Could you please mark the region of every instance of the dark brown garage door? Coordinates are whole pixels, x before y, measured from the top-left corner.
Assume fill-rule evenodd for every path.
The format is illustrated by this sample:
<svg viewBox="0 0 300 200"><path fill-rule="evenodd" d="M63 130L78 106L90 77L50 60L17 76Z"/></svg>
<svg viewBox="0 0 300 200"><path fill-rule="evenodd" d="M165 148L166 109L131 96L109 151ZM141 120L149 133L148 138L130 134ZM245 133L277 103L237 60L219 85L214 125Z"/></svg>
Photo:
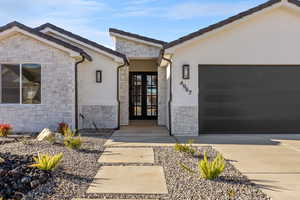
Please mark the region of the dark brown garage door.
<svg viewBox="0 0 300 200"><path fill-rule="evenodd" d="M232 132L236 131L251 132L280 131L291 131L296 132L300 130L300 66L207 66L199 65L199 122L200 132L217 131L227 131Z"/></svg>

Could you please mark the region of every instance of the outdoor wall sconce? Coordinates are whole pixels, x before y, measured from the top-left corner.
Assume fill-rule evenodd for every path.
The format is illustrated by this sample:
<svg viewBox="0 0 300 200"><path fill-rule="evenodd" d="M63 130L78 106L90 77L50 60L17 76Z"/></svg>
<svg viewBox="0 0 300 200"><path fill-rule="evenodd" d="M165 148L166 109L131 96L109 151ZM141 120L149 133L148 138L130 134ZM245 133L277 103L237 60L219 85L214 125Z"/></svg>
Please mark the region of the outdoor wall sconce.
<svg viewBox="0 0 300 200"><path fill-rule="evenodd" d="M185 79L190 79L190 65L186 64L182 66L182 78Z"/></svg>
<svg viewBox="0 0 300 200"><path fill-rule="evenodd" d="M101 70L97 70L96 73L96 83L102 83L102 71Z"/></svg>

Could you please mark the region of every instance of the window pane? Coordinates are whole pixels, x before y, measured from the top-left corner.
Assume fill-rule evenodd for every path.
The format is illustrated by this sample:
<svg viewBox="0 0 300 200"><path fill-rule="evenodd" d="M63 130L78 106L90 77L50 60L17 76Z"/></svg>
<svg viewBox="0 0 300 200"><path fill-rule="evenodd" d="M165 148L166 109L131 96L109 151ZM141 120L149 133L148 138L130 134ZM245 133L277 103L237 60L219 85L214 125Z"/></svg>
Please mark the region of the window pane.
<svg viewBox="0 0 300 200"><path fill-rule="evenodd" d="M2 64L1 67L1 103L20 103L20 66L18 65L14 65Z"/></svg>
<svg viewBox="0 0 300 200"><path fill-rule="evenodd" d="M23 64L22 67L22 103L25 104L40 104L41 102L41 66L38 64Z"/></svg>

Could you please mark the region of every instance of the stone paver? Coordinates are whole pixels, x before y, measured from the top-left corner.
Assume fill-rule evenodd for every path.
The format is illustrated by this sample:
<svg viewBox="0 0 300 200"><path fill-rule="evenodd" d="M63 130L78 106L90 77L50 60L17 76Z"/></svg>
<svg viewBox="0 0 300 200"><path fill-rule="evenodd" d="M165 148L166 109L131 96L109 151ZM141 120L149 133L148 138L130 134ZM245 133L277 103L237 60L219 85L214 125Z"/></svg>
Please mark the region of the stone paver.
<svg viewBox="0 0 300 200"><path fill-rule="evenodd" d="M172 146L176 144L176 141L174 137L111 137L105 144L104 146L109 147L119 146L120 147L138 147L165 146Z"/></svg>
<svg viewBox="0 0 300 200"><path fill-rule="evenodd" d="M167 194L168 192L165 179L163 168L160 166L102 166L95 177L93 182L88 189L87 193L113 193L136 194Z"/></svg>
<svg viewBox="0 0 300 200"><path fill-rule="evenodd" d="M154 153L152 148L106 148L104 152L100 157L98 162L103 163L150 163L154 164Z"/></svg>

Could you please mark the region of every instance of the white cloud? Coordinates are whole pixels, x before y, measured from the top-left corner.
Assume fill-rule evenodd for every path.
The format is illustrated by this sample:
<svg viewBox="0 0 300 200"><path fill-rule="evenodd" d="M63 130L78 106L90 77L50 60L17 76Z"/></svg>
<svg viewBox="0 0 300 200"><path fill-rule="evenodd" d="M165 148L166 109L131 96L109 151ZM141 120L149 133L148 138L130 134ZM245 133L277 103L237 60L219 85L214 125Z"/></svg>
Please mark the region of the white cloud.
<svg viewBox="0 0 300 200"><path fill-rule="evenodd" d="M162 6L153 3L159 0L132 0L125 3L127 4L119 15L120 16L135 17L140 16L147 17L164 18L177 20L184 19L189 19L203 17L212 17L227 16L232 15L257 5L259 0L250 0L235 2L231 1L227 2L207 1L186 1L183 3L175 3L168 6Z"/></svg>
<svg viewBox="0 0 300 200"><path fill-rule="evenodd" d="M176 19L189 19L199 17L211 17L211 16L215 17L232 15L250 8L253 6L253 0L252 2L248 1L244 1L242 2L188 2L180 4L173 6L167 11L165 16L169 18Z"/></svg>
<svg viewBox="0 0 300 200"><path fill-rule="evenodd" d="M93 25L95 21L91 21L91 19L95 20L99 18L98 13L101 12L107 12L112 11L108 4L101 0L1 0L0 15L0 23L5 24L12 21L20 21L20 22L33 27L40 25L46 22L49 22L83 36L94 40L107 46L111 46L112 44L109 37L108 38L107 30L103 31L98 29Z"/></svg>

